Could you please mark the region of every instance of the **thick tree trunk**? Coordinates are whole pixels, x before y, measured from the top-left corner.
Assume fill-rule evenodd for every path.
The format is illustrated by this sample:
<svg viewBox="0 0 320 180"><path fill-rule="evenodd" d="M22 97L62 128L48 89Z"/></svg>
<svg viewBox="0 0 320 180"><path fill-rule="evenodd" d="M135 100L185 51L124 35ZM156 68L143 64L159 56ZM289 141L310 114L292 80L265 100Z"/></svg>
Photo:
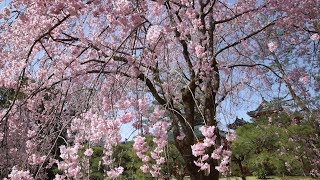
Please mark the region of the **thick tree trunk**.
<svg viewBox="0 0 320 180"><path fill-rule="evenodd" d="M198 166L196 166L194 162L199 158L192 155L191 145L187 145L181 146L178 145L177 147L183 158L185 162L185 165L187 173L190 176L191 180L218 180L219 178L219 173L215 168L216 165L217 167L217 161L211 160L206 163L209 163L211 168L210 173L211 174L205 175L204 171L200 171Z"/></svg>
<svg viewBox="0 0 320 180"><path fill-rule="evenodd" d="M190 175L191 180L218 180L219 178L219 173L215 168L216 165L217 167L217 162L215 161L209 161L211 169L210 172L210 174L206 175L205 175L204 171L200 171L198 166L195 165L194 160L195 162L198 158L192 155L191 150L191 148L187 147L178 147L178 149L183 157L185 164L186 170L188 175Z"/></svg>
<svg viewBox="0 0 320 180"><path fill-rule="evenodd" d="M191 145L193 145L193 138L192 136L190 137L186 137L184 143L180 141L175 140L175 144L178 150L183 158L185 163L185 167L188 175L190 176L191 180L218 180L219 178L219 173L215 168L216 165L217 167L217 162L212 160L207 162L210 163L211 171L209 172L211 173L206 176L204 173L204 171L200 171L198 166L196 166L194 162L197 161L198 157L193 156L191 148ZM176 132L176 128L172 128L174 129L174 135Z"/></svg>

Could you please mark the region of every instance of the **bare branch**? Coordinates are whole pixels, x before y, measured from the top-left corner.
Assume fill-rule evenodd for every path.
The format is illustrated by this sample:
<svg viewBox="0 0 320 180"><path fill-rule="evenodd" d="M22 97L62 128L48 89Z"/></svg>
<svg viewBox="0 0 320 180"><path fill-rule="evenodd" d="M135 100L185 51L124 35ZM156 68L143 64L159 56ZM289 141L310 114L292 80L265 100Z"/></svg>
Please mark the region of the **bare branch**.
<svg viewBox="0 0 320 180"><path fill-rule="evenodd" d="M250 67L261 66L267 68L269 70L276 76L280 79L282 79L282 77L277 74L272 68L268 66L263 64L258 63L256 64L237 64L228 66L226 67L233 69L231 68L240 67Z"/></svg>
<svg viewBox="0 0 320 180"><path fill-rule="evenodd" d="M228 45L216 52L214 56L215 58L221 53L227 49L228 49L237 45L241 43L241 42L246 40L259 33L271 26L275 24L275 21L272 22L260 29L254 32L253 32L247 36L233 43Z"/></svg>

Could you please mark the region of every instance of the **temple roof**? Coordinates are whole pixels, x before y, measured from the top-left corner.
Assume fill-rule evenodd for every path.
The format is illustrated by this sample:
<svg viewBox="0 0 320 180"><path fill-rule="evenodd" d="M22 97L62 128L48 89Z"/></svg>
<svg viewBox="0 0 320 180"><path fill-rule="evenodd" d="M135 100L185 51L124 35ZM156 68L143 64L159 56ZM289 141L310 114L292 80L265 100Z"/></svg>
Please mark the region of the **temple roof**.
<svg viewBox="0 0 320 180"><path fill-rule="evenodd" d="M243 118L239 119L241 118L236 117L236 120L232 123L227 125L228 128L231 129L235 129L241 126L242 126L247 123Z"/></svg>
<svg viewBox="0 0 320 180"><path fill-rule="evenodd" d="M279 111L283 111L283 109L279 102L277 101L272 101L268 102L264 99L263 98L261 103L256 110L252 111L250 111L247 113L250 117L255 118L264 115L268 115L279 112Z"/></svg>

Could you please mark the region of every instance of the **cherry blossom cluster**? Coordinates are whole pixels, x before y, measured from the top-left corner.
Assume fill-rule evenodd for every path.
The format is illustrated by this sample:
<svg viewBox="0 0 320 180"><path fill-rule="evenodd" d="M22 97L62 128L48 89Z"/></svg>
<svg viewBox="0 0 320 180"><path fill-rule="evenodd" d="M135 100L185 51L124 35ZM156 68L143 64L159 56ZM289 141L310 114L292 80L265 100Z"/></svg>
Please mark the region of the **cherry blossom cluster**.
<svg viewBox="0 0 320 180"><path fill-rule="evenodd" d="M149 28L146 36L146 40L152 45L154 45L158 40L161 34L162 30L163 29L159 26L157 25L153 25L155 26L152 26Z"/></svg>
<svg viewBox="0 0 320 180"><path fill-rule="evenodd" d="M150 159L150 157L146 155L143 155L148 151L149 147L148 148L147 144L145 140L146 138L141 136L137 136L133 139L134 141L133 148L135 152L140 159L142 159L143 162L148 162Z"/></svg>
<svg viewBox="0 0 320 180"><path fill-rule="evenodd" d="M231 161L231 156L232 152L228 150L223 150L222 153L221 158L222 156L219 166L216 166L215 169L216 169L223 174L226 174L229 170L229 164ZM221 152L215 152L218 154Z"/></svg>
<svg viewBox="0 0 320 180"><path fill-rule="evenodd" d="M311 40L315 41L320 40L320 37L318 33L313 34L310 38Z"/></svg>
<svg viewBox="0 0 320 180"><path fill-rule="evenodd" d="M18 170L16 166L15 165L12 169L11 173L7 176L10 178L4 178L4 180L10 179L11 180L32 180L34 179L31 175L29 171Z"/></svg>
<svg viewBox="0 0 320 180"><path fill-rule="evenodd" d="M107 175L112 178L115 178L121 175L123 171L123 167L120 166L112 168L113 166L114 160L112 156L113 154L113 145L109 144L105 144L104 146L105 150L104 155L102 158L103 162L103 164L111 168L107 171Z"/></svg>
<svg viewBox="0 0 320 180"><path fill-rule="evenodd" d="M82 147L78 144L76 144L76 145L72 147L68 147L64 146L65 145L60 146L60 157L64 160L59 162L57 162L58 166L59 169L64 172L65 176L69 178L73 178L77 179L81 177L80 171L81 173L81 167L79 163L78 149Z"/></svg>
<svg viewBox="0 0 320 180"><path fill-rule="evenodd" d="M42 163L43 163L46 158L46 156L41 156L38 154L33 154L36 152L36 148L37 146L35 141L36 137L36 131L34 130L28 130L28 131L27 135L28 139L26 142L26 153L29 155L28 159L28 163L31 165L38 165Z"/></svg>
<svg viewBox="0 0 320 180"><path fill-rule="evenodd" d="M147 155L150 148L148 147L144 137L140 136L136 136L134 139L133 149L137 155L144 163L140 168L144 173L146 173L150 172L153 177L160 177L161 165L166 162L165 161L165 157L162 156L164 149L167 144L167 140L168 136L167 133L168 123L164 121L159 121L154 124L152 129L153 141L156 146L153 150L150 151L150 155L151 156Z"/></svg>
<svg viewBox="0 0 320 180"><path fill-rule="evenodd" d="M273 41L272 41L268 43L268 47L270 52L274 52L278 47L277 43Z"/></svg>
<svg viewBox="0 0 320 180"><path fill-rule="evenodd" d="M113 167L114 160L112 156L113 156L113 149L120 141L121 137L119 133L119 128L120 122L126 123L131 121L132 115L129 113L124 114L117 120L107 120L93 111L94 110L89 110L88 112L84 113L81 117L73 119L71 125L69 133L69 138L74 137L74 143L83 143L88 142L91 144L99 144L103 143L104 151L104 156L102 157L103 163L111 169L106 172L108 177L115 178L120 176L123 171L123 167ZM85 150L84 154L86 157L90 157L94 151L90 148ZM75 151L79 149L77 144ZM80 170L79 168L75 167L73 168ZM75 160L74 163L78 163Z"/></svg>
<svg viewBox="0 0 320 180"><path fill-rule="evenodd" d="M108 171L107 172L108 177L112 178L113 179L114 179L120 176L123 172L124 168L120 166L118 167L117 167Z"/></svg>
<svg viewBox="0 0 320 180"><path fill-rule="evenodd" d="M196 166L200 167L199 171L200 170L203 171L207 174L211 173L210 172L210 165L207 161L211 158L215 160L220 160L219 166L216 166L215 169L224 174L228 172L229 168L229 163L231 159L231 151L223 149L223 145L220 146L212 151L211 155L207 154L206 152L211 148L215 146L216 144L215 126L201 126L199 129L204 137L204 138L203 142L199 142L191 146L192 150L192 154L196 157L199 157L197 161L194 162ZM226 140L229 141L233 141L237 138L234 132L226 134Z"/></svg>
<svg viewBox="0 0 320 180"><path fill-rule="evenodd" d="M138 99L135 103L137 104L138 108L135 109L138 111L138 112L135 117L136 117L134 122L133 123L134 128L138 129L142 129L145 135L146 133L146 135L150 134L150 129L157 121L161 120L161 119L165 113L165 110L164 110L159 106L150 107L148 103L149 98L140 98L142 99ZM141 116L150 120L150 121L141 124L141 121L139 120ZM149 110L152 110L151 114L150 112L149 114Z"/></svg>
<svg viewBox="0 0 320 180"><path fill-rule="evenodd" d="M235 141L237 138L237 136L235 132L229 132L226 136L226 140L230 142Z"/></svg>
<svg viewBox="0 0 320 180"><path fill-rule="evenodd" d="M89 148L85 150L84 155L89 157L92 156L93 152L92 148Z"/></svg>
<svg viewBox="0 0 320 180"><path fill-rule="evenodd" d="M155 124L162 116L163 118L163 116L165 112L165 110L163 110L158 106L156 106L151 114L149 118L151 122L151 123Z"/></svg>
<svg viewBox="0 0 320 180"><path fill-rule="evenodd" d="M158 121L158 122L154 124L152 133L154 137L153 141L156 145L155 149L151 152L151 156L153 160L155 160L156 163L151 167L150 172L153 177L157 177L160 175L161 165L165 162L165 158L162 156L164 149L167 144L167 140L168 136L167 131L168 127L168 123L165 121Z"/></svg>

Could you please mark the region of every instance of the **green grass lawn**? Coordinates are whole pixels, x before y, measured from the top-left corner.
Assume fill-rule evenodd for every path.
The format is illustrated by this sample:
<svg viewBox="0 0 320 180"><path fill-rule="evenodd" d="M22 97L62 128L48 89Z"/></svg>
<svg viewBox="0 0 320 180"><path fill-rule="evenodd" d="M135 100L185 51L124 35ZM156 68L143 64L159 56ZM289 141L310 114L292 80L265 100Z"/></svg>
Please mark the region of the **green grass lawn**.
<svg viewBox="0 0 320 180"><path fill-rule="evenodd" d="M285 176L281 177L277 176L270 176L266 177L269 178L266 180L320 180L320 178L316 178L300 176ZM241 177L227 177L225 178L223 177L218 178L221 180L242 180ZM259 179L253 176L248 176L247 175L246 180L261 180L263 179ZM190 177L185 177L184 180L190 180ZM172 178L172 180L175 180L175 178Z"/></svg>
<svg viewBox="0 0 320 180"><path fill-rule="evenodd" d="M299 176L291 176L277 177L271 176L267 178L270 180L315 180L316 178L307 177ZM222 180L241 180L241 178L239 177L230 177L226 178L219 178ZM257 180L257 178L253 176L249 176L245 178L248 180Z"/></svg>

